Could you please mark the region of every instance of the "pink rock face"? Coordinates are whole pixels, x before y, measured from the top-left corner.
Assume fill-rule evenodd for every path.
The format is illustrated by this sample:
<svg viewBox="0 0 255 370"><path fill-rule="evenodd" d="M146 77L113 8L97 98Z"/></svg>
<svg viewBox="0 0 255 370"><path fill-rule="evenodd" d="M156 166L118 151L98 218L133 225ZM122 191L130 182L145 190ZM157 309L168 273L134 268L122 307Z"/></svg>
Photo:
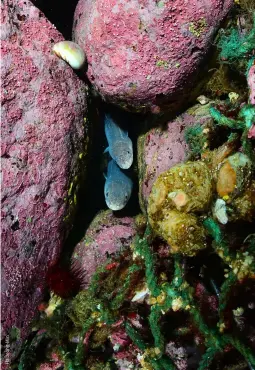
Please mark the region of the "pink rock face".
<svg viewBox="0 0 255 370"><path fill-rule="evenodd" d="M184 131L186 127L191 126L197 123L201 123L202 124L212 120L212 119L209 113L209 105L206 106L196 105L174 120L169 122L164 129L160 128L154 128L144 135L139 138L138 143L138 155L139 177L139 196L140 206L144 213L146 213L147 201L154 182L161 173L169 169L175 165L185 160L188 150L188 146L184 139Z"/></svg>
<svg viewBox="0 0 255 370"><path fill-rule="evenodd" d="M79 154L84 151L84 122L83 117L86 107L84 85L65 62L57 58L51 51L52 45L64 38L49 22L42 13L27 0L14 1L8 0L1 5L2 12L1 49L2 86L1 91L2 115L1 119L2 143L1 149L2 161L2 283L2 323L3 337L16 327L17 341L10 344L15 347L12 354L19 349L19 345L29 332L29 324L36 313L36 307L42 299L45 275L48 267L57 261L65 236L71 225L74 207L73 192L78 182L77 178L80 170Z"/></svg>
<svg viewBox="0 0 255 370"><path fill-rule="evenodd" d="M129 247L132 240L135 234L135 225L133 219L128 217L120 218L116 217L111 211L107 210L108 211L103 211L96 216L89 227L84 238L75 248L72 258L72 266L74 270L79 272L82 279L82 284L85 289L88 285L92 276L98 267L105 263L109 255L113 255L124 248Z"/></svg>
<svg viewBox="0 0 255 370"><path fill-rule="evenodd" d="M59 370L64 368L64 361L60 359L60 358L57 353L53 353L51 356L51 360L49 362L45 362L39 365L38 370Z"/></svg>
<svg viewBox="0 0 255 370"><path fill-rule="evenodd" d="M254 63L249 70L248 74L248 78L247 80L250 92L249 95L249 100L250 104L251 104L255 105L255 60Z"/></svg>
<svg viewBox="0 0 255 370"><path fill-rule="evenodd" d="M201 64L204 60L220 22L225 16L233 4L233 0L178 0L166 1L132 0L128 1L118 0L80 0L75 11L73 39L84 49L87 57L88 65L87 77L104 98L127 109L144 110L150 110L155 113L178 106L184 101L189 100L194 92L194 82L198 76L201 81Z"/></svg>

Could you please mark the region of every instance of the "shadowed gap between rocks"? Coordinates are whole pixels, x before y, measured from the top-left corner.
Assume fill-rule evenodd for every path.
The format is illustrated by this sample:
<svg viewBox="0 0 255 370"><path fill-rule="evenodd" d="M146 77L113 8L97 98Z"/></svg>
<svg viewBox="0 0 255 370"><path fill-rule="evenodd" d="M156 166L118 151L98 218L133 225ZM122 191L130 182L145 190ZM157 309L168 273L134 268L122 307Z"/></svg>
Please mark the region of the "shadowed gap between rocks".
<svg viewBox="0 0 255 370"><path fill-rule="evenodd" d="M116 108L102 102L100 98L89 99L88 106L88 112L87 116L91 131L91 139L90 148L88 149L87 170L84 183L79 190L78 198L78 204L77 213L73 224L73 228L70 233L66 241L61 256L62 263L68 264L74 248L77 243L81 240L90 224L98 212L107 208L104 197L104 186L105 180L103 175L107 170L107 166L109 159L109 154L102 154L107 146L104 130L104 114L106 111L113 115L119 122L123 123L123 128L127 128L127 124L131 123L128 127L128 133L133 143L134 157L134 162L131 168L125 172L132 179L134 184L133 188L132 195L126 207L122 210L114 213L118 217L129 216L136 216L140 211L138 199L138 178L137 155L137 149L136 144L138 133L142 130L137 121L140 117L136 117L136 115L121 111Z"/></svg>
<svg viewBox="0 0 255 370"><path fill-rule="evenodd" d="M73 17L74 13L78 0L32 0L33 4L42 11L51 23L55 25L55 26L63 35L66 40L72 40L72 35Z"/></svg>

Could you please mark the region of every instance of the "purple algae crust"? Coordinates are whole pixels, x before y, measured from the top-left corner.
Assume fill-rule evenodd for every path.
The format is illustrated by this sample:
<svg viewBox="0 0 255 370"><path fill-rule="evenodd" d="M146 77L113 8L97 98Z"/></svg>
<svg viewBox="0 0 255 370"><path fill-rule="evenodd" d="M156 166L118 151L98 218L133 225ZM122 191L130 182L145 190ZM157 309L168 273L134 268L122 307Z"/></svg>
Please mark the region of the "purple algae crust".
<svg viewBox="0 0 255 370"><path fill-rule="evenodd" d="M175 165L184 161L188 154L188 146L184 138L184 129L198 123L204 124L212 121L209 111L210 102L209 104L203 105L197 104L175 119L168 122L164 128L160 127L154 128L149 131L145 134L140 136L138 140L138 157L139 179L139 198L140 206L144 214L146 213L148 199L154 182L162 172L166 171Z"/></svg>
<svg viewBox="0 0 255 370"><path fill-rule="evenodd" d="M121 218L114 215L113 211L107 210L99 213L94 219L88 229L84 238L76 246L72 256L72 265L74 272L79 272L83 288L87 288L91 280L92 275L96 272L96 269L104 264L107 260L108 256L114 257L117 253L122 251L126 248L129 248L132 240L136 233L135 222L132 217L125 217Z"/></svg>
<svg viewBox="0 0 255 370"><path fill-rule="evenodd" d="M80 0L76 8L73 26L73 39L84 49L88 63L87 75L90 81L105 100L120 106L128 110L138 111L150 111L154 113L176 109L196 97L198 86L194 84L203 80L203 65L207 56L215 35L221 23L233 5L233 0L189 0L159 1L137 0L126 1L120 0Z"/></svg>
<svg viewBox="0 0 255 370"><path fill-rule="evenodd" d="M30 330L30 324L37 311L37 307L42 299L45 285L45 275L49 266L56 262L66 236L71 227L75 208L77 190L79 185L81 164L85 155L88 138L84 124L84 114L86 114L86 101L85 86L66 63L55 56L51 50L54 43L64 38L36 7L28 0L9 0L1 3L1 41L2 95L1 99L2 109L1 125L2 139L1 145L2 167L2 208L1 212L2 228L2 333L4 338L14 327L20 334L13 343L12 353L14 357Z"/></svg>

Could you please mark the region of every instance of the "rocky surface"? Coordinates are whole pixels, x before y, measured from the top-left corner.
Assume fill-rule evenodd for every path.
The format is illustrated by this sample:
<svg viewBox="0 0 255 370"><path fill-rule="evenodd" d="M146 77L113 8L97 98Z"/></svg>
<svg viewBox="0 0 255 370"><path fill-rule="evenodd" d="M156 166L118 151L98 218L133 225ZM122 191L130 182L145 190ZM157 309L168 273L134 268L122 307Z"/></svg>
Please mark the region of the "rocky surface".
<svg viewBox="0 0 255 370"><path fill-rule="evenodd" d="M248 76L247 80L249 88L249 101L251 104L255 104L255 59L254 61L248 72Z"/></svg>
<svg viewBox="0 0 255 370"><path fill-rule="evenodd" d="M79 80L70 67L51 52L53 44L64 38L36 7L28 0L13 1L9 0L1 4L2 16L1 44L2 92L2 145L1 149L2 159L2 328L4 337L12 329L11 341L12 355L17 352L23 340L29 332L29 324L36 313L36 308L43 296L45 275L48 267L57 261L66 234L70 228L75 207L77 186L79 182L80 165L86 151L87 134L83 119L86 109L85 85Z"/></svg>
<svg viewBox="0 0 255 370"><path fill-rule="evenodd" d="M154 128L138 139L138 154L139 176L139 199L141 208L145 214L146 211L148 198L153 184L159 175L163 172L169 169L176 164L185 160L188 152L188 146L184 139L184 132L185 128L199 123L203 124L210 123L212 119L209 112L210 103L203 105L196 105L183 114L179 116L174 120L167 123L166 127L162 127Z"/></svg>
<svg viewBox="0 0 255 370"><path fill-rule="evenodd" d="M205 232L200 221L196 218L195 213L205 212L209 207L212 197L212 177L209 169L205 163L201 161L189 162L172 167L169 171L162 172L153 185L151 193L148 202L148 217L151 225L156 234L163 238L168 244L170 253L182 253L189 256L193 256L200 250L206 247Z"/></svg>
<svg viewBox="0 0 255 370"><path fill-rule="evenodd" d="M90 282L92 276L98 267L104 264L109 256L113 256L125 248L130 246L132 239L136 233L134 220L129 217L120 218L115 216L112 211L108 210L99 213L92 222L88 229L84 238L81 242L79 242L75 248L72 258L72 269L79 274L82 279L82 284L84 288L87 287Z"/></svg>
<svg viewBox="0 0 255 370"><path fill-rule="evenodd" d="M201 83L202 71L202 65L209 50L220 22L228 12L233 4L233 0L206 0L202 1L192 0L188 1L176 0L169 2L164 0L156 1L148 1L134 0L126 2L122 0L94 0L80 0L75 11L73 39L85 50L88 62L87 77L105 99L128 109L139 111L149 110L155 113L162 111L176 108L194 97L198 93L193 84L198 78Z"/></svg>

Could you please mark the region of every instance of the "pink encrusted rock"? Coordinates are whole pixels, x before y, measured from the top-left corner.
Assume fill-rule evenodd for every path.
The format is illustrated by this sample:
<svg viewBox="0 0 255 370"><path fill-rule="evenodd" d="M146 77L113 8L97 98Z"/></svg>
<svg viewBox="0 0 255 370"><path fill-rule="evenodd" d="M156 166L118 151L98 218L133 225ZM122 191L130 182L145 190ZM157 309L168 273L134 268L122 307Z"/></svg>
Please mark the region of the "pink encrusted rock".
<svg viewBox="0 0 255 370"><path fill-rule="evenodd" d="M233 0L174 0L170 1L162 0L157 1L135 0L126 1L120 0L79 0L74 17L73 38L85 51L88 63L87 76L103 98L124 108L139 111L149 110L154 113L175 108L194 97L197 93L194 88L194 82L202 78L202 64L205 60L220 22L226 15L233 4Z"/></svg>
<svg viewBox="0 0 255 370"><path fill-rule="evenodd" d="M143 212L146 213L147 201L154 182L161 173L169 169L178 163L184 161L188 152L188 146L184 139L184 132L185 128L198 123L204 124L212 121L209 111L210 103L203 105L196 105L172 121L168 122L165 128L160 127L152 129L144 135L140 136L138 140L138 157L139 179L139 198L140 206Z"/></svg>
<svg viewBox="0 0 255 370"><path fill-rule="evenodd" d="M140 369L138 358L139 353L139 349L132 342L130 338L127 334L123 325L117 326L110 336L110 340L112 344L113 348L113 356L116 365L119 370Z"/></svg>
<svg viewBox="0 0 255 370"><path fill-rule="evenodd" d="M249 93L249 103L255 105L255 59L253 63L253 64L249 70L248 73L247 80L250 92Z"/></svg>
<svg viewBox="0 0 255 370"><path fill-rule="evenodd" d="M64 368L64 362L59 356L57 353L53 353L52 352L50 361L42 363L38 366L37 365L37 370L59 370Z"/></svg>
<svg viewBox="0 0 255 370"><path fill-rule="evenodd" d="M84 288L87 288L92 276L98 267L105 263L108 257L117 253L125 248L129 247L132 240L135 234L135 224L133 219L129 217L120 218L115 216L112 211L108 210L99 213L92 222L88 229L84 238L75 248L72 258L72 268L76 271L80 272L80 276L82 277L82 284Z"/></svg>
<svg viewBox="0 0 255 370"><path fill-rule="evenodd" d="M13 357L30 330L29 324L37 312L36 307L42 299L45 283L45 275L49 266L55 263L58 258L63 242L71 226L81 165L81 152L84 157L87 138L83 117L86 111L85 85L79 80L70 67L51 52L52 45L64 38L35 6L28 0L6 0L1 5L2 26L1 35L1 58L2 78L1 97L2 111L1 124L2 140L1 144L2 166L2 269L2 324L3 336L7 335L11 329L16 331L16 342L11 341L11 352ZM8 337L13 340L13 335Z"/></svg>

